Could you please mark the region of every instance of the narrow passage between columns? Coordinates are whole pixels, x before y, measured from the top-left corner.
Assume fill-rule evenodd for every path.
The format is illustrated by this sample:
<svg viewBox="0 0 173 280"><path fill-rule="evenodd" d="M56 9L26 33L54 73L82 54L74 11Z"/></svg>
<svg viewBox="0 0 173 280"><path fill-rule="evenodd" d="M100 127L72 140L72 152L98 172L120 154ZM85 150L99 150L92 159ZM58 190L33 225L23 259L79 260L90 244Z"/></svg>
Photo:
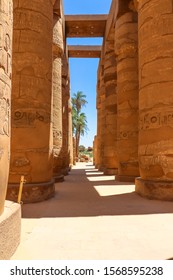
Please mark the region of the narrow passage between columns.
<svg viewBox="0 0 173 280"><path fill-rule="evenodd" d="M147 200L137 195L134 191L134 184L131 183L115 182L114 176L106 176L89 163L77 163L64 182L57 183L55 197L46 201L34 204L26 204L22 206L22 240L17 252L13 255L12 259L100 259L167 259L172 257L173 248L172 239L172 233L173 227L172 223L173 215L172 202L152 200Z"/></svg>

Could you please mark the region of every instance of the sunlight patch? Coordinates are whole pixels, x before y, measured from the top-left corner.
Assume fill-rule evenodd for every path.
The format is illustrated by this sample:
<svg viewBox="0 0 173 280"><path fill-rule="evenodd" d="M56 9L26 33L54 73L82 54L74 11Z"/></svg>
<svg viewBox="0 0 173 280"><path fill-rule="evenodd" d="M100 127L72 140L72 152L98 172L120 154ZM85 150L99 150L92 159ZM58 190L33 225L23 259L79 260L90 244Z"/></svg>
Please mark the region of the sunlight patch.
<svg viewBox="0 0 173 280"><path fill-rule="evenodd" d="M94 177L90 176L92 177L87 177L88 180L92 182L95 181L111 181L115 180L115 176L96 176Z"/></svg>
<svg viewBox="0 0 173 280"><path fill-rule="evenodd" d="M103 172L100 172L96 171L94 172L86 172L86 175L92 175L90 176L95 175L103 175Z"/></svg>
<svg viewBox="0 0 173 280"><path fill-rule="evenodd" d="M94 186L95 189L100 196L105 196L120 195L126 193L130 193L134 191L135 190L135 186L133 185L101 185L97 186Z"/></svg>

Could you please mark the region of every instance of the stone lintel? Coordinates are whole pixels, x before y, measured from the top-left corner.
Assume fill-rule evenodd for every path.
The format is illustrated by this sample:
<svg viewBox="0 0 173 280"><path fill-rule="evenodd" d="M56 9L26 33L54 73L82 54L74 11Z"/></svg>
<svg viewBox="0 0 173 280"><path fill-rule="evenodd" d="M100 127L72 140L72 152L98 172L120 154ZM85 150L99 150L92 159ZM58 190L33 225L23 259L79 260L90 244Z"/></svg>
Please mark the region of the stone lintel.
<svg viewBox="0 0 173 280"><path fill-rule="evenodd" d="M77 57L82 58L100 58L101 54L101 46L75 46L69 45L68 48L68 57L79 58Z"/></svg>
<svg viewBox="0 0 173 280"><path fill-rule="evenodd" d="M66 37L103 37L105 33L106 24L108 16L109 15L66 15L65 17L65 21Z"/></svg>

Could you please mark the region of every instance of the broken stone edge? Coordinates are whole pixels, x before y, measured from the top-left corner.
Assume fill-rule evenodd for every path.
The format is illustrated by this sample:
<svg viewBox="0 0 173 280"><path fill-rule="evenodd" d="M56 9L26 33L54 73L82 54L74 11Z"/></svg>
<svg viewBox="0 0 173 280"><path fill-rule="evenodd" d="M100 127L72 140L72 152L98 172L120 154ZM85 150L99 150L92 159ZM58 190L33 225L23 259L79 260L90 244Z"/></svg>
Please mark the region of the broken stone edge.
<svg viewBox="0 0 173 280"><path fill-rule="evenodd" d="M20 242L21 234L21 205L13 202L11 201L5 201L5 205L3 214L0 217L0 260L9 260L15 252Z"/></svg>

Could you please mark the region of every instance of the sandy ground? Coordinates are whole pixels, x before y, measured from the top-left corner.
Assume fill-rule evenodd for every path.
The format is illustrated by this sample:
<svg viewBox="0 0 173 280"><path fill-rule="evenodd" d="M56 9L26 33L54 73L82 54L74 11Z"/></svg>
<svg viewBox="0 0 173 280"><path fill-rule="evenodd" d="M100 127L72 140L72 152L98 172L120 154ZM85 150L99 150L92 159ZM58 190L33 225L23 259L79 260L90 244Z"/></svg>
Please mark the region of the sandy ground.
<svg viewBox="0 0 173 280"><path fill-rule="evenodd" d="M13 260L30 259L34 260L41 259L68 260L74 260L78 259L83 260L118 260L144 260L163 260L173 257L173 202L167 202L152 200L148 200L141 197L134 192L134 185L129 183L120 183L115 181L113 176L105 176L90 164L80 163L71 170L70 175L65 177L65 182L56 184L56 193L55 197L47 201L33 204L22 205L22 232L21 243L18 249L12 258Z"/></svg>

